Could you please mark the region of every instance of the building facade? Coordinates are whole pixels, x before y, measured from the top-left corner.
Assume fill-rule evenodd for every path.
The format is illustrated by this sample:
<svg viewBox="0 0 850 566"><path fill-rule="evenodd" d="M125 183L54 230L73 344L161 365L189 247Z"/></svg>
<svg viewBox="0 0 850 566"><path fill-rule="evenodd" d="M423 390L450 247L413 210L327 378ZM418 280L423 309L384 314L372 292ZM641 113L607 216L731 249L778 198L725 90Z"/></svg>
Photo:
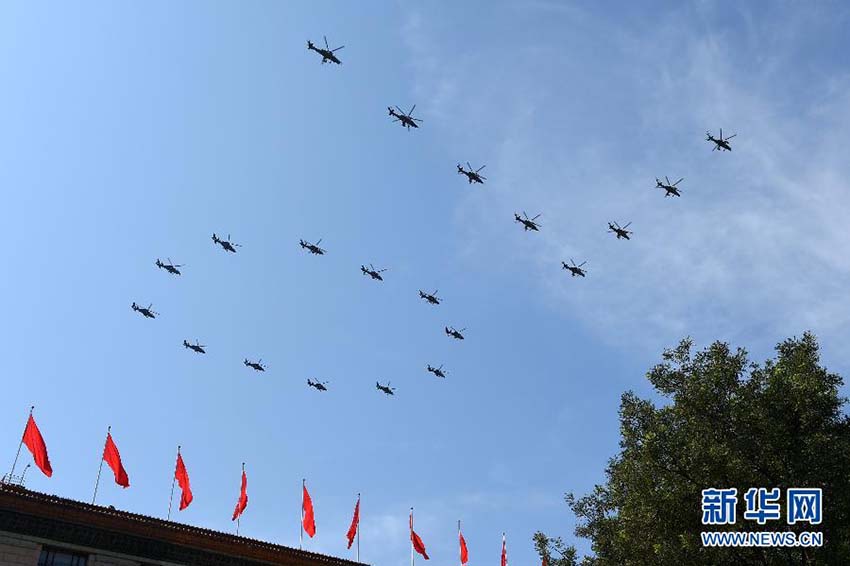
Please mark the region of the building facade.
<svg viewBox="0 0 850 566"><path fill-rule="evenodd" d="M294 566L362 566L355 562L269 543L89 504L31 491L15 485L0 484L0 566L152 566L156 565L243 566L277 565Z"/></svg>

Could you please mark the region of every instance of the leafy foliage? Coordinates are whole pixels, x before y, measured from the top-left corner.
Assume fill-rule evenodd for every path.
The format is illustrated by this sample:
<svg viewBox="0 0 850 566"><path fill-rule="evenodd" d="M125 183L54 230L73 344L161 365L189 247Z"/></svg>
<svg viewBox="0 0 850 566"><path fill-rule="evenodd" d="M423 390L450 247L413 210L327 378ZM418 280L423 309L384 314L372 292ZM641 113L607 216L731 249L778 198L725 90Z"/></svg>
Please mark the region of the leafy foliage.
<svg viewBox="0 0 850 566"><path fill-rule="evenodd" d="M692 356L692 341L685 338L677 348L663 352L663 361L647 374L656 391L671 401L661 407L630 392L623 394L620 409L621 453L611 459L606 471L607 481L582 498L567 493L567 502L580 521L575 534L590 539L595 556L584 558L581 564L589 566L630 565L699 565L850 564L850 419L842 412L847 400L838 394L843 380L820 366L817 340L810 333L777 344L777 358L760 365L750 362L744 350L731 351L727 344L718 342ZM699 534L702 530L777 531L823 531L825 544L820 548L703 548ZM788 487L819 487L823 489L823 524L786 526L784 494ZM738 487L737 524L723 527L701 525L701 489ZM782 488L783 519L760 526L755 522L743 520L743 492L752 487ZM533 539L542 558L553 548L564 551L562 562L549 560L550 566L576 566L575 548L564 548L560 540L537 533Z"/></svg>

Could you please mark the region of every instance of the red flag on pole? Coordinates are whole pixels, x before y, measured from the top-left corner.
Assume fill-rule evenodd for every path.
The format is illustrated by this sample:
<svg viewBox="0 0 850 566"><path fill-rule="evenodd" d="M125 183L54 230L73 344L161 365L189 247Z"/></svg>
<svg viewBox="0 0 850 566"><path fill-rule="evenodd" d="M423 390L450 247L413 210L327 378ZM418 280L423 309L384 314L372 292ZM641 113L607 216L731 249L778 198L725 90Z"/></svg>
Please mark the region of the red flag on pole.
<svg viewBox="0 0 850 566"><path fill-rule="evenodd" d="M466 565L468 561L468 552L467 545L462 533L459 528L459 537L460 553L460 557L461 565Z"/></svg>
<svg viewBox="0 0 850 566"><path fill-rule="evenodd" d="M348 540L348 548L350 549L352 545L359 527L360 498L358 495L358 499L355 507L353 516L351 524L346 536Z"/></svg>
<svg viewBox="0 0 850 566"><path fill-rule="evenodd" d="M190 486L189 477L179 450L178 452L175 473L175 477L181 489L181 498L179 507L179 511L185 509L193 501L193 495Z"/></svg>
<svg viewBox="0 0 850 566"><path fill-rule="evenodd" d="M30 451L34 459L35 463L44 474L48 477L52 477L52 469L44 440L31 414L30 414L23 436L22 441Z"/></svg>
<svg viewBox="0 0 850 566"><path fill-rule="evenodd" d="M548 566L548 561L546 556L544 555L542 559L542 566Z"/></svg>
<svg viewBox="0 0 850 566"><path fill-rule="evenodd" d="M501 566L507 566L508 563L507 559L506 544L505 535L503 532L503 541L501 555Z"/></svg>
<svg viewBox="0 0 850 566"><path fill-rule="evenodd" d="M429 557L427 554L425 546L423 542L416 532L413 529L413 514L411 509L410 520L410 536L413 547L415 551L424 557L428 561Z"/></svg>
<svg viewBox="0 0 850 566"><path fill-rule="evenodd" d="M248 501L247 492L247 477L244 468L244 463L243 465L240 494L239 498L233 513L232 520L237 520L244 511L247 506Z"/></svg>
<svg viewBox="0 0 850 566"><path fill-rule="evenodd" d="M303 491L302 498L302 520L303 528L311 538L315 535L316 529L313 506L311 498L304 483L302 486Z"/></svg>
<svg viewBox="0 0 850 566"><path fill-rule="evenodd" d="M103 460L105 460L112 470L115 478L115 482L125 488L129 487L129 481L127 473L124 468L121 459L120 454L109 432L108 433L103 455Z"/></svg>

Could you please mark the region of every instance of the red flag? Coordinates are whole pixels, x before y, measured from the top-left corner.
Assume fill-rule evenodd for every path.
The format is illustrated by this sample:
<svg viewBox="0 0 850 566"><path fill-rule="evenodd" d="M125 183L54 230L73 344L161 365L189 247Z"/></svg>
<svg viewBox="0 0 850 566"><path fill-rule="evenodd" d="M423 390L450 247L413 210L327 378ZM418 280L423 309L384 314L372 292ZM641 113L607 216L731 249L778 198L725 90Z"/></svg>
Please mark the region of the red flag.
<svg viewBox="0 0 850 566"><path fill-rule="evenodd" d="M316 534L316 528L312 501L305 484L301 486L303 490L302 499L302 524L304 529L311 538Z"/></svg>
<svg viewBox="0 0 850 566"><path fill-rule="evenodd" d="M359 494L358 499L356 504L352 521L349 529L347 533L348 545L349 550L351 547L359 527L360 500Z"/></svg>
<svg viewBox="0 0 850 566"><path fill-rule="evenodd" d="M461 565L467 564L468 560L468 551L466 542L461 532L459 531L460 556Z"/></svg>
<svg viewBox="0 0 850 566"><path fill-rule="evenodd" d="M48 477L52 477L52 469L44 440L31 414L30 414L22 439L22 441L30 451L34 459L35 463L44 474Z"/></svg>
<svg viewBox="0 0 850 566"><path fill-rule="evenodd" d="M508 562L507 561L506 542L504 532L503 535L503 542L501 556L501 566L507 566Z"/></svg>
<svg viewBox="0 0 850 566"><path fill-rule="evenodd" d="M542 566L548 566L548 561L546 556L544 555L542 559Z"/></svg>
<svg viewBox="0 0 850 566"><path fill-rule="evenodd" d="M182 494L181 495L179 510L185 509L193 501L193 495L190 486L189 477L179 450L178 452L175 473L175 477L181 489Z"/></svg>
<svg viewBox="0 0 850 566"><path fill-rule="evenodd" d="M411 510L410 519L410 536L413 547L415 551L424 557L427 561L430 558L427 554L425 546L423 542L416 532L413 529L413 515Z"/></svg>
<svg viewBox="0 0 850 566"><path fill-rule="evenodd" d="M128 476L123 466L119 452L109 432L108 433L102 459L106 461L114 473L116 483L125 488L129 487L129 481Z"/></svg>
<svg viewBox="0 0 850 566"><path fill-rule="evenodd" d="M240 495L237 503L233 513L232 520L236 520L244 511L247 506L248 501L247 492L247 478L243 464L243 469L242 474Z"/></svg>

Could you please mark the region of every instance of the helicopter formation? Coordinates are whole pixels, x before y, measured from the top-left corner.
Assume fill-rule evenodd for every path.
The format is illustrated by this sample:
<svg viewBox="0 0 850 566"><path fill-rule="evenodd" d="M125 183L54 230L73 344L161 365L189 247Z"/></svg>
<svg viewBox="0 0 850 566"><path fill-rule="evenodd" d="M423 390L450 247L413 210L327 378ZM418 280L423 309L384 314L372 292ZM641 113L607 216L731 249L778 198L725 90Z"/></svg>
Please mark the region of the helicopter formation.
<svg viewBox="0 0 850 566"><path fill-rule="evenodd" d="M422 120L413 116L415 104L406 112L397 106L387 108L390 117L409 131L412 127L417 130ZM321 63L342 63L335 53L345 46L330 49L326 36L323 37L325 48L318 47L308 39L306 49L314 51L322 57ZM488 179L480 173L487 165L475 169L467 160L466 167L457 163L457 174L465 176L469 184L483 184ZM542 213L530 218L524 210L521 214L514 212L514 220L526 231L539 232L542 225L538 221ZM724 137L721 127L718 138L706 131L706 140L713 143L712 151L732 151L730 140L738 134ZM685 179L683 177L672 183L666 175L663 181L657 178L655 187L665 190L665 196L681 196L679 184ZM617 239L629 240L633 232L628 229L632 222L621 226L615 221L609 221L608 232L614 234ZM571 257L569 263L561 261L562 269L570 272L571 277L586 277L587 271L583 268L587 261L577 264ZM226 252L235 253L241 245L232 241L229 233L224 240L213 232L212 241ZM165 263L157 257L155 266L171 275L182 275L180 269L185 265L173 263L169 257ZM300 239L299 246L310 254L322 256L328 251L320 247L321 239L314 243ZM368 267L360 265L361 273L376 281L384 281L382 274L388 269L377 269L370 263ZM451 326L444 326L446 337L461 341L465 340L466 327L459 330ZM133 302L131 308L146 318L154 319L160 314L152 310L152 305L142 307ZM432 294L419 289L419 297L431 305L441 305L437 289ZM206 347L196 340L194 344L184 339L182 346L199 354L206 354ZM260 358L254 362L244 358L243 365L258 372L266 372L266 367ZM328 391L328 383L307 378L307 386L322 392ZM428 363L426 371L439 378L446 378L447 373L441 364L438 368ZM375 389L389 396L394 396L396 388L390 386L390 382L383 386L378 380Z"/></svg>

